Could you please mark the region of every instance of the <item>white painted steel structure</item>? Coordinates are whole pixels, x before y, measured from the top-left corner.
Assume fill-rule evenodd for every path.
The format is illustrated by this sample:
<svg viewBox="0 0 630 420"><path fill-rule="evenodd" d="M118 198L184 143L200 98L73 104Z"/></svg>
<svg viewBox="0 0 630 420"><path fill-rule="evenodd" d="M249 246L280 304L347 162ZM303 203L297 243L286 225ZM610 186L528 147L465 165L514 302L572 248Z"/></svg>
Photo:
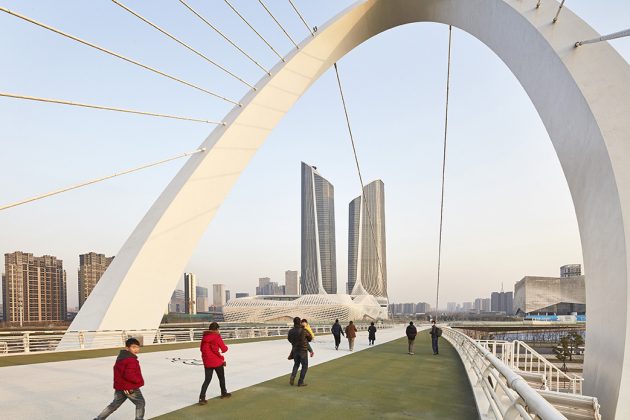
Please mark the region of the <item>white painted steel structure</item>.
<svg viewBox="0 0 630 420"><path fill-rule="evenodd" d="M466 31L484 43L503 60L525 89L541 117L559 158L573 198L582 242L589 306L588 347L585 363L585 392L598 397L607 418L630 418L630 399L619 397L630 393L630 328L628 273L630 261L630 185L630 68L623 58L606 42L574 48L576 41L595 38L600 35L565 7L561 21L551 24L559 5L556 1L546 0L537 9L535 0L368 0L359 2L319 28L317 34L305 40L262 79L224 119L226 125L217 127L201 145L208 153L193 155L157 200L124 245L73 323L72 330L89 330L156 327L163 308L202 234L248 162L274 127L315 80L348 52L371 37L400 25L424 21L448 24ZM141 310L132 317L127 316L129 306L138 307L138 297L143 297Z"/></svg>

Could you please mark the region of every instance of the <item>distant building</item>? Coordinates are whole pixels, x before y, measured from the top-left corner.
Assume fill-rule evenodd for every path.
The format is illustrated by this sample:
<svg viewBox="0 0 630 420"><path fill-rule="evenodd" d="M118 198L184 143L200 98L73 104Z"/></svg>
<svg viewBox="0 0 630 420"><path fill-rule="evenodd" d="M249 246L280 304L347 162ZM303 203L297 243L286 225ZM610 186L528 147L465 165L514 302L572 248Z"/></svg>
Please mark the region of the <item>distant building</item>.
<svg viewBox="0 0 630 420"><path fill-rule="evenodd" d="M491 310L491 299L489 298L485 298L483 299L482 300L482 305L481 310L484 312L490 312Z"/></svg>
<svg viewBox="0 0 630 420"><path fill-rule="evenodd" d="M563 278L579 276L582 274L581 268L581 264L568 264L570 265L565 265L560 267L560 277Z"/></svg>
<svg viewBox="0 0 630 420"><path fill-rule="evenodd" d="M467 312L472 310L473 308L473 303L471 302L463 302L462 305L462 310Z"/></svg>
<svg viewBox="0 0 630 420"><path fill-rule="evenodd" d="M298 284L298 272L289 270L285 272L285 286L287 295L299 295Z"/></svg>
<svg viewBox="0 0 630 420"><path fill-rule="evenodd" d="M230 298L231 294L230 296L230 290L226 290L225 293L225 301L226 303L230 301L231 297Z"/></svg>
<svg viewBox="0 0 630 420"><path fill-rule="evenodd" d="M45 255L41 257L35 257L31 253L18 252L5 254L5 273L2 277L3 317L5 321L14 323L29 322L63 321L67 320L67 302L66 275L62 261L53 256Z"/></svg>
<svg viewBox="0 0 630 420"><path fill-rule="evenodd" d="M185 295L183 290L177 289L172 293L171 299L168 306L168 311L171 313L185 313Z"/></svg>
<svg viewBox="0 0 630 420"><path fill-rule="evenodd" d="M226 303L226 299L225 301L226 296L225 291L226 291L225 286L224 284L213 284L213 306L216 308L222 308Z"/></svg>
<svg viewBox="0 0 630 420"><path fill-rule="evenodd" d="M184 287L185 313L190 314L194 314L197 312L196 301L196 278L195 274L191 273L184 273Z"/></svg>
<svg viewBox="0 0 630 420"><path fill-rule="evenodd" d="M236 299L237 298L249 297L249 293L241 292L237 292L235 295Z"/></svg>
<svg viewBox="0 0 630 420"><path fill-rule="evenodd" d="M416 305L416 313L428 313L431 311L431 307L429 303L423 302L418 302Z"/></svg>
<svg viewBox="0 0 630 420"><path fill-rule="evenodd" d="M361 294L366 292L376 297L380 302L387 302L387 275L386 252L385 217L385 206L384 183L380 180L376 180L365 186L362 195L349 202L348 260L348 293L354 295Z"/></svg>
<svg viewBox="0 0 630 420"><path fill-rule="evenodd" d="M208 288L199 286L196 286L196 309L197 313L205 312L209 312L209 299Z"/></svg>
<svg viewBox="0 0 630 420"><path fill-rule="evenodd" d="M302 294L337 294L335 227L334 202L334 186L321 176L314 167L302 162L301 167L301 274L300 278Z"/></svg>
<svg viewBox="0 0 630 420"><path fill-rule="evenodd" d="M78 288L79 309L81 308L104 273L115 257L107 257L103 254L98 254L94 252L79 255Z"/></svg>
<svg viewBox="0 0 630 420"><path fill-rule="evenodd" d="M447 305L447 312L456 312L457 308L457 303L455 302L448 302Z"/></svg>
<svg viewBox="0 0 630 420"><path fill-rule="evenodd" d="M256 295L285 295L285 286L280 286L277 282L273 282L267 277L263 278L259 278L259 285L256 289Z"/></svg>
<svg viewBox="0 0 630 420"><path fill-rule="evenodd" d="M569 315L574 312L578 314L585 314L586 308L585 276L555 277L539 277L527 276L516 283L515 288L514 309L518 315L542 315L546 314L565 315Z"/></svg>
<svg viewBox="0 0 630 420"><path fill-rule="evenodd" d="M513 315L513 292L491 292L491 312L503 312L507 315Z"/></svg>
<svg viewBox="0 0 630 420"><path fill-rule="evenodd" d="M473 304L473 309L480 311L482 310L482 306L483 298L476 298Z"/></svg>

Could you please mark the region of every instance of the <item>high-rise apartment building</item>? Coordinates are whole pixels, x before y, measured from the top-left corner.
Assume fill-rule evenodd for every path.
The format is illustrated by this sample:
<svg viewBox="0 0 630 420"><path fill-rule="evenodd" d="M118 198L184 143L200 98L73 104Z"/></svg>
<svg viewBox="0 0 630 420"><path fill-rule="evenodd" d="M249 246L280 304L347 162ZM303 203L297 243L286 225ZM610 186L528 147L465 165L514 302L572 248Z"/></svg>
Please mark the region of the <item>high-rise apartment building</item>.
<svg viewBox="0 0 630 420"><path fill-rule="evenodd" d="M447 312L456 312L458 306L456 302L448 302L447 305Z"/></svg>
<svg viewBox="0 0 630 420"><path fill-rule="evenodd" d="M115 257L107 257L103 254L98 254L94 252L79 255L78 288L79 309L81 308L104 273Z"/></svg>
<svg viewBox="0 0 630 420"><path fill-rule="evenodd" d="M350 202L349 207L348 256L348 294L360 294L366 292L378 298L387 298L386 242L385 237L385 218L384 183L380 180L376 180L364 187L363 194Z"/></svg>
<svg viewBox="0 0 630 420"><path fill-rule="evenodd" d="M285 289L287 295L299 295L298 286L298 272L289 270L285 272Z"/></svg>
<svg viewBox="0 0 630 420"><path fill-rule="evenodd" d="M560 267L560 277L563 278L574 277L579 276L582 274L581 269L581 264L567 264L569 265L564 265Z"/></svg>
<svg viewBox="0 0 630 420"><path fill-rule="evenodd" d="M231 299L231 294L230 290L226 290L225 293L225 301L226 303L230 301Z"/></svg>
<svg viewBox="0 0 630 420"><path fill-rule="evenodd" d="M173 313L185 313L185 295L184 291L179 289L175 289L173 293L169 302L168 308L168 312Z"/></svg>
<svg viewBox="0 0 630 420"><path fill-rule="evenodd" d="M505 292L491 292L491 312L504 312L508 315L513 315L513 292Z"/></svg>
<svg viewBox="0 0 630 420"><path fill-rule="evenodd" d="M5 272L2 278L3 282L2 288L3 302L3 317L5 321L14 323L31 322L65 321L67 317L67 302L66 275L62 261L53 256L45 255L41 257L35 257L31 253L17 252L5 254Z"/></svg>
<svg viewBox="0 0 630 420"><path fill-rule="evenodd" d="M217 308L225 306L226 302L226 293L225 285L223 284L213 284L213 305L216 309Z"/></svg>
<svg viewBox="0 0 630 420"><path fill-rule="evenodd" d="M197 313L208 312L209 308L209 301L208 288L199 286L196 286L196 309Z"/></svg>
<svg viewBox="0 0 630 420"><path fill-rule="evenodd" d="M197 299L196 278L195 274L191 273L184 273L184 289L185 309L185 313L190 314L196 314L197 310L196 301Z"/></svg>
<svg viewBox="0 0 630 420"><path fill-rule="evenodd" d="M301 294L337 293L336 257L334 204L334 186L321 176L314 166L310 166L302 162L301 169L301 276L300 280Z"/></svg>

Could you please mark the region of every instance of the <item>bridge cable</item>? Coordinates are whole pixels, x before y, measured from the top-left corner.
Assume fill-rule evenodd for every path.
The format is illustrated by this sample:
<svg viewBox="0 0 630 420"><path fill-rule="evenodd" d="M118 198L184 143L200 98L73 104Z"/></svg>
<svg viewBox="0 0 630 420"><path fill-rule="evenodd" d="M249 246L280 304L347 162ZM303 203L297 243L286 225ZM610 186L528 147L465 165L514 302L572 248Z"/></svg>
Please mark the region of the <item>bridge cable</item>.
<svg viewBox="0 0 630 420"><path fill-rule="evenodd" d="M295 5L292 1L293 0L288 0L292 7L311 34L314 38L314 33L310 26L307 23L304 18Z"/></svg>
<svg viewBox="0 0 630 420"><path fill-rule="evenodd" d="M212 24L199 13L183 0L179 0L186 8L194 14L207 25L234 47L244 55L257 66L270 76L271 72L260 64L246 52L242 49L229 38L225 34Z"/></svg>
<svg viewBox="0 0 630 420"><path fill-rule="evenodd" d="M293 43L296 48L296 49L300 49L298 45L289 34L268 8L263 2L262 0L258 0L261 5L275 22L280 29L282 30L289 40Z"/></svg>
<svg viewBox="0 0 630 420"><path fill-rule="evenodd" d="M434 319L437 323L438 314L440 278L441 270L442 237L443 233L443 221L444 201L445 179L446 158L447 146L448 118L449 97L450 89L451 57L452 33L452 26L449 24L448 49L447 67L446 88L445 113L443 147L441 186L440 215L439 230L438 254L437 271L436 300L435 316Z"/></svg>
<svg viewBox="0 0 630 420"><path fill-rule="evenodd" d="M98 105L81 103L57 99L45 98L22 95L15 94L4 92L0 92L0 97L19 99L49 103L61 104L66 105L112 111L135 114L158 117L181 120L204 123L221 125L225 125L225 122L221 122L188 117L166 114L157 113L135 110Z"/></svg>
<svg viewBox="0 0 630 420"><path fill-rule="evenodd" d="M207 149L201 148L191 152L187 152L182 154L158 161L147 164L107 176L87 181L67 187L63 188L40 195L5 205L0 206L0 211L26 204L30 202L37 201L49 197L97 183L116 177L163 164L181 158L203 152Z"/></svg>
<svg viewBox="0 0 630 420"><path fill-rule="evenodd" d="M179 39L173 35L128 7L122 3L116 0L111 0L112 2L136 17L154 28L195 54L221 70L225 73L251 88L254 89L254 86L244 80L223 66L214 61L199 51Z"/></svg>
<svg viewBox="0 0 630 420"><path fill-rule="evenodd" d="M364 196L364 184L357 153L346 104L338 69L337 63L335 61L334 66L345 117L357 171L361 188L361 196L362 206L365 208L374 244L377 263L381 278L385 282L384 271L382 265L382 261L379 254L375 231L372 218ZM386 298L387 300L387 307L389 312L389 298L387 294ZM362 229L361 225L358 229Z"/></svg>
<svg viewBox="0 0 630 420"><path fill-rule="evenodd" d="M235 105L242 106L239 102L232 100L210 91L192 83L188 82L137 61L87 41L35 20L0 6L0 11L1 11L24 20L31 23L58 34L115 57L160 75L188 86Z"/></svg>
<svg viewBox="0 0 630 420"><path fill-rule="evenodd" d="M558 9L556 14L552 21L552 23L554 23L555 24L558 20L559 15L562 9L565 2L565 0L561 0L561 2Z"/></svg>
<svg viewBox="0 0 630 420"><path fill-rule="evenodd" d="M585 44L597 43L600 42L620 38L630 36L630 29L617 32L607 35L592 39L581 41L575 42L575 48Z"/></svg>
<svg viewBox="0 0 630 420"><path fill-rule="evenodd" d="M244 16L240 14L237 10L228 0L224 0L224 1L234 12L237 15L241 18L241 20L249 26L251 30L255 32L258 37L280 58L283 62L285 61L284 57L277 52L273 47L255 28L246 20Z"/></svg>

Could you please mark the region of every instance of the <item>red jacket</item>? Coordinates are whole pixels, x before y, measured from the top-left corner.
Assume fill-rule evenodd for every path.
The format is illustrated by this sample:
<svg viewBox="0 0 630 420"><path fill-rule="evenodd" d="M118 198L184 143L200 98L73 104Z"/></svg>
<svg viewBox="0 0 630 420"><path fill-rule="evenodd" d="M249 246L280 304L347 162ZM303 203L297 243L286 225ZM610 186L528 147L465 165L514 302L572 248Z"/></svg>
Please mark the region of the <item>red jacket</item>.
<svg viewBox="0 0 630 420"><path fill-rule="evenodd" d="M141 372L140 365L136 356L127 350L121 350L113 368L114 376L113 386L115 390L131 390L140 388L145 384Z"/></svg>
<svg viewBox="0 0 630 420"><path fill-rule="evenodd" d="M224 343L218 331L213 331L209 330L203 332L203 338L201 342L200 348L204 365L207 368L213 368L222 366L224 362L224 358L222 354L228 351L228 347Z"/></svg>

